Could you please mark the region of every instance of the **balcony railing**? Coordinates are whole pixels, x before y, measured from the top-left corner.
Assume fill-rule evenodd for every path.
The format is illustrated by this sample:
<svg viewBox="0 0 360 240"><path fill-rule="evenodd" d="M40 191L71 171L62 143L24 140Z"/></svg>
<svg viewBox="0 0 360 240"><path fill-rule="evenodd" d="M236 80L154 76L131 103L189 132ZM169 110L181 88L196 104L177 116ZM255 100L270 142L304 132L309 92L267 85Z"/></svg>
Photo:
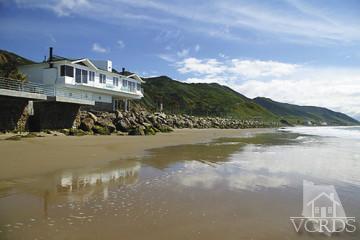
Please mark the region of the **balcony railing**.
<svg viewBox="0 0 360 240"><path fill-rule="evenodd" d="M62 86L57 86L25 81L21 81L13 79L5 78L0 77L0 89L3 89L15 91L31 93L42 94L49 97L53 97L58 96L86 100L91 100L91 97L85 92L80 92L71 91L67 88ZM115 88L114 86L108 88L108 85L104 84L104 88L112 90L118 90L123 92L135 94L139 94L139 90L138 92L137 89L131 89L128 87ZM141 88L141 92L143 95L143 91ZM96 87L98 86L93 86Z"/></svg>
<svg viewBox="0 0 360 240"><path fill-rule="evenodd" d="M44 95L48 97L53 97L57 96L86 100L92 100L88 98L86 93L78 93L70 91L67 88L50 85L46 85L44 84L25 81L22 81L14 79L4 78L0 77L0 89L12 90L13 91L32 93L40 94Z"/></svg>
<svg viewBox="0 0 360 240"><path fill-rule="evenodd" d="M0 89L4 89L9 90L23 92L41 94L48 96L53 96L54 94L54 88L51 86L38 83L23 81L12 79L0 77Z"/></svg>
<svg viewBox="0 0 360 240"><path fill-rule="evenodd" d="M138 91L136 88L133 89L129 87L125 87L121 86L122 87L115 86L112 84L107 84L109 83L103 84L95 84L94 82L90 82L82 83L84 82L78 83L80 82L75 82L75 85L80 85L97 88L110 90L115 91L124 92L126 93L137 94L140 92L143 94L143 90L141 87L141 91Z"/></svg>

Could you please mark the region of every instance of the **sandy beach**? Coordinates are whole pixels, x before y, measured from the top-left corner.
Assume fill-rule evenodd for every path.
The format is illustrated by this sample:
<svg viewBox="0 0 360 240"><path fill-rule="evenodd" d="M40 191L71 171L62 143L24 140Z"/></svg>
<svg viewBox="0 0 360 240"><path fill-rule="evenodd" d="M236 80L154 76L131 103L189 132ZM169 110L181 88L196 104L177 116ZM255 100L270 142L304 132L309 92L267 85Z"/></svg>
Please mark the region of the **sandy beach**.
<svg viewBox="0 0 360 240"><path fill-rule="evenodd" d="M4 140L6 135L0 136L0 150L1 154L0 169L0 180L7 179L25 177L47 173L63 169L84 167L85 166L92 166L122 159L135 158L140 157L146 154L146 150L168 146L209 142L214 139L223 137L242 136L267 131L266 129L178 129L171 133L158 134L154 136L86 136L80 137L58 136L52 136L24 139L17 141Z"/></svg>

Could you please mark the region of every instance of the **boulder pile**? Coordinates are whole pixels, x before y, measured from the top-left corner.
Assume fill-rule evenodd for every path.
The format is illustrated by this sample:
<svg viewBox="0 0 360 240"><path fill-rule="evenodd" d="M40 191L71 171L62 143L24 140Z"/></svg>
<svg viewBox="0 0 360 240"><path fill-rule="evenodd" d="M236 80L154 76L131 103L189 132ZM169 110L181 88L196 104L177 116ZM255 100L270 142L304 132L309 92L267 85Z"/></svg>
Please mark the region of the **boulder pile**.
<svg viewBox="0 0 360 240"><path fill-rule="evenodd" d="M201 129L206 128L234 129L245 128L253 128L276 127L280 124L275 122L267 123L257 120L244 120L227 118L213 117L203 117L184 115L177 115L161 113L154 113L144 110L136 110L127 112L121 111L110 112L92 111L81 111L77 121L74 125L74 129L67 130L66 135L85 135L92 134L107 135L111 134L124 135L153 135L159 132L171 132L175 128L197 128Z"/></svg>

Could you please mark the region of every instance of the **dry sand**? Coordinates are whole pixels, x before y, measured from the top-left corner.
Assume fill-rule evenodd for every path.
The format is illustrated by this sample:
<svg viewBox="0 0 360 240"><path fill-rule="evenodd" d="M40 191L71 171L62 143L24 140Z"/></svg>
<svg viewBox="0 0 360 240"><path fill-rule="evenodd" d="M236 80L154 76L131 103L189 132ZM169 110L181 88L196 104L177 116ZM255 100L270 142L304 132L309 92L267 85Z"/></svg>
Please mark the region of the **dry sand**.
<svg viewBox="0 0 360 240"><path fill-rule="evenodd" d="M260 129L229 129L225 130L215 129L183 129L176 130L172 133L168 133L158 134L154 136L86 136L80 137L58 136L48 136L44 137L23 139L16 141L3 140L5 136L0 136L0 179L9 179L43 174L63 169L76 168L84 166L93 166L121 159L141 157L146 154L146 150L168 146L186 144L191 144L203 142L208 142L214 139L222 137L241 136L248 134L263 132L270 130Z"/></svg>

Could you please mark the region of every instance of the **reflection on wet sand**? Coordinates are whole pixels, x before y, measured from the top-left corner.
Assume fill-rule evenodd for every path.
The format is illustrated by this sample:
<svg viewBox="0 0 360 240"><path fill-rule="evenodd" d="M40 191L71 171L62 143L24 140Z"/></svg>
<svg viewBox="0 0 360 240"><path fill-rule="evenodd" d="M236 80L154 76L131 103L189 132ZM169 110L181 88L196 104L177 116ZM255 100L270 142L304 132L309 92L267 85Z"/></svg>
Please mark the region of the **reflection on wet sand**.
<svg viewBox="0 0 360 240"><path fill-rule="evenodd" d="M136 183L138 177L138 173L140 169L140 164L136 162L125 162L128 164L122 164L115 169L103 170L105 169L100 170L90 173L76 173L70 172L61 174L59 183L57 185L57 192L66 193L80 192L84 192L89 189L96 187L104 187L110 184L122 184L124 185Z"/></svg>
<svg viewBox="0 0 360 240"><path fill-rule="evenodd" d="M149 156L143 158L143 162L146 164L159 169L163 169L180 162L187 161L197 161L208 165L219 164L229 161L229 157L236 152L241 152L243 148L248 144L269 145L283 145L298 144L297 138L300 134L279 132L277 133L271 133L259 134L254 136L233 138L222 138L215 140L211 143L174 146L151 150Z"/></svg>

